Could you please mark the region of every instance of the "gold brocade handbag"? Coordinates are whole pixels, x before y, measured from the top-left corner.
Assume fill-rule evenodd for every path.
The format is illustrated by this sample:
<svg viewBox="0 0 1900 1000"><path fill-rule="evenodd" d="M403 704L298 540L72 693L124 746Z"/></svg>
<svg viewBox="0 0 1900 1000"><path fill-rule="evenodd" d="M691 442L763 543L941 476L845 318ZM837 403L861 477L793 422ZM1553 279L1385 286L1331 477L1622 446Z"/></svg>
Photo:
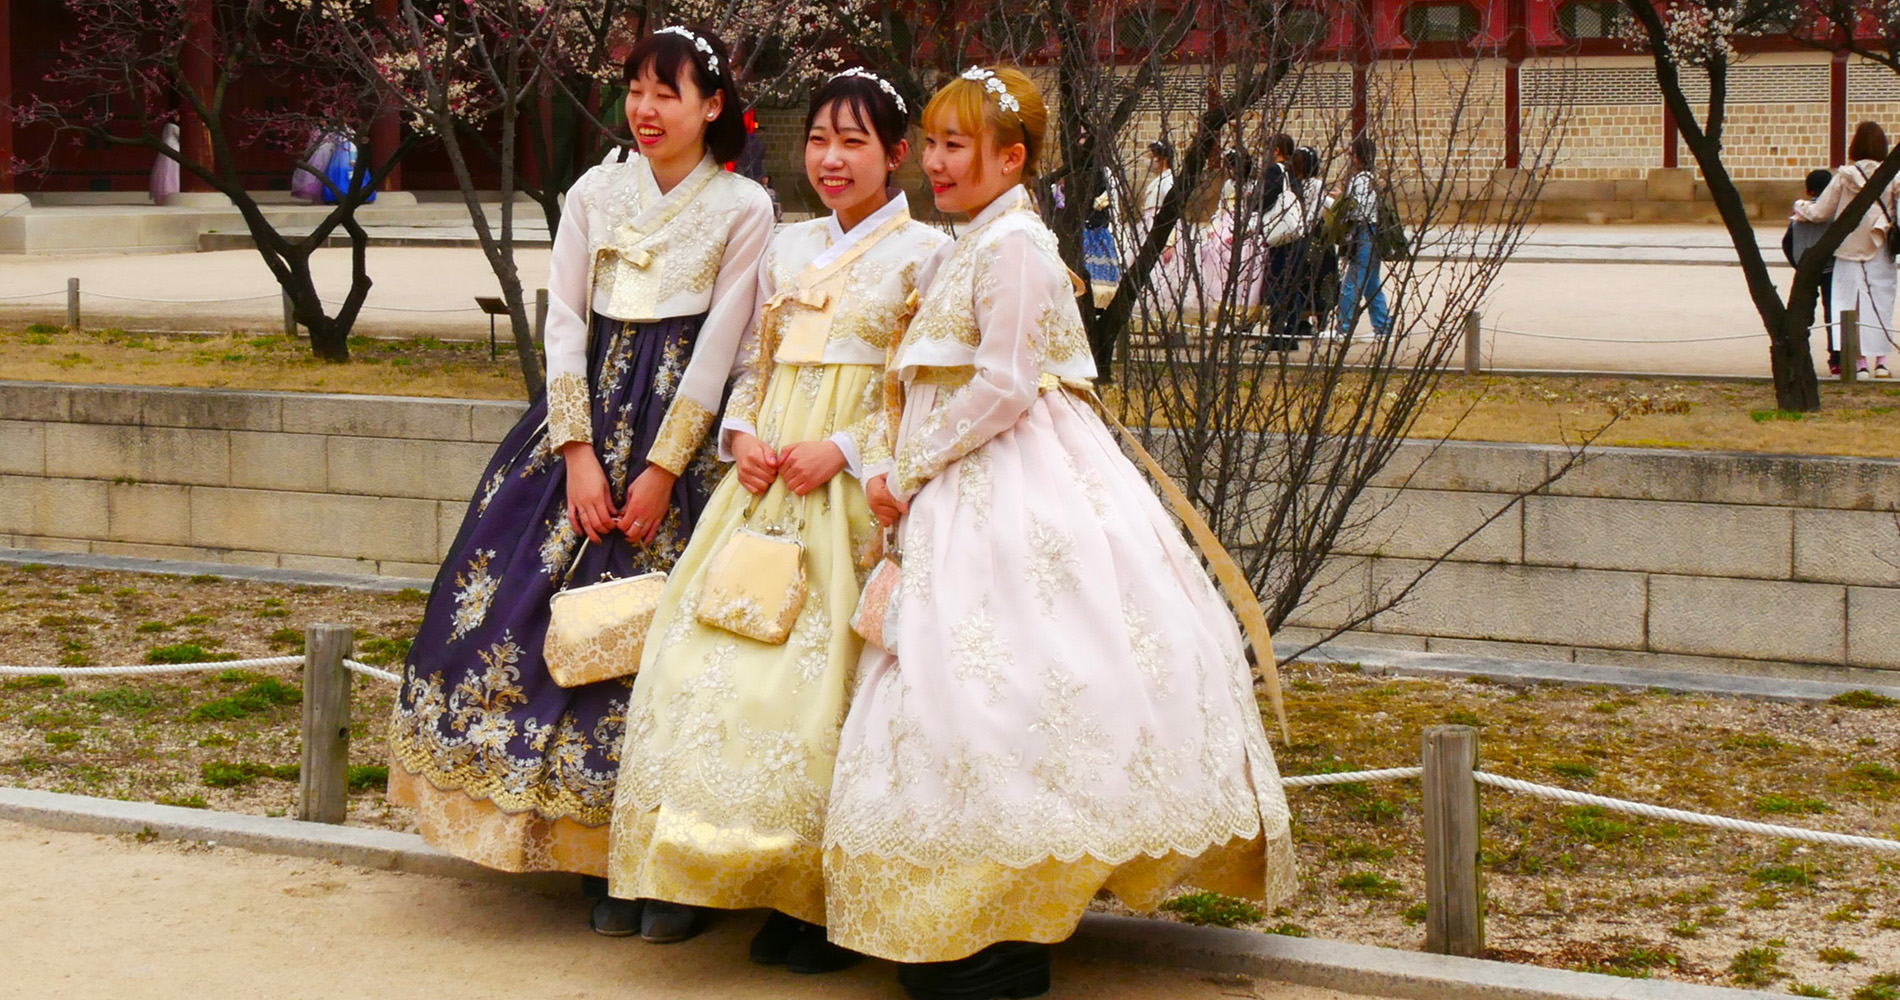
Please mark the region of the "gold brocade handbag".
<svg viewBox="0 0 1900 1000"><path fill-rule="evenodd" d="M749 504L744 524L737 528L711 559L695 615L701 623L768 644L779 645L787 641L807 598L803 560L802 517L796 527L754 528L751 523L761 498L756 496Z"/></svg>
<svg viewBox="0 0 1900 1000"><path fill-rule="evenodd" d="M560 590L550 598L550 620L543 651L550 677L561 687L572 687L637 674L646 638L665 584L666 573L654 572L623 579L612 578L580 588L565 588L589 543L583 540Z"/></svg>
<svg viewBox="0 0 1900 1000"><path fill-rule="evenodd" d="M884 533L883 555L867 577L861 590L858 604L849 622L853 631L869 643L897 656L897 618L901 600L901 554L896 546L895 531L887 528Z"/></svg>

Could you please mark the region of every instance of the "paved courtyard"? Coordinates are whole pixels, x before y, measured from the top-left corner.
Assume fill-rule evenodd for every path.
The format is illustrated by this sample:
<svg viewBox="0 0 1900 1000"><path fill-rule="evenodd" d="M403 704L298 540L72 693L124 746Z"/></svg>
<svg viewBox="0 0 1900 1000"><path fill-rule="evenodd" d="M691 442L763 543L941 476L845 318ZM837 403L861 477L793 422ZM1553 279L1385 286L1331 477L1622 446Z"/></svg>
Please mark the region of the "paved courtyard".
<svg viewBox="0 0 1900 1000"><path fill-rule="evenodd" d="M232 849L60 832L0 821L0 961L8 997L150 1000L256 997L286 998L455 997L459 1000L624 997L706 1000L899 1000L890 964L870 961L837 976L806 977L750 965L743 953L760 917L752 913L721 920L703 937L672 947L601 938L586 931L583 903L483 883L362 869ZM1120 1000L1209 1000L1268 997L1278 1000L1351 1000L1333 991L1163 969L1075 961L1058 953L1054 997L1114 996Z"/></svg>
<svg viewBox="0 0 1900 1000"><path fill-rule="evenodd" d="M1720 226L1545 226L1538 228L1505 271L1482 309L1490 367L1759 376L1769 374L1766 339L1748 299L1741 271ZM254 250L225 250L202 253L7 257L0 271L0 322L64 321L66 278L80 277L85 324L186 330L282 329L277 285ZM375 283L358 330L372 334L485 338L489 321L474 307L474 297L497 294L495 281L478 249L442 244L465 236L467 226L401 229L407 245L373 246L368 258ZM326 298L340 301L348 286L349 250L320 250L313 262ZM526 247L518 253L524 281L532 289L546 282L547 250ZM1779 260L1779 230L1763 229L1758 236L1770 257ZM1784 286L1792 272L1781 266L1775 273Z"/></svg>

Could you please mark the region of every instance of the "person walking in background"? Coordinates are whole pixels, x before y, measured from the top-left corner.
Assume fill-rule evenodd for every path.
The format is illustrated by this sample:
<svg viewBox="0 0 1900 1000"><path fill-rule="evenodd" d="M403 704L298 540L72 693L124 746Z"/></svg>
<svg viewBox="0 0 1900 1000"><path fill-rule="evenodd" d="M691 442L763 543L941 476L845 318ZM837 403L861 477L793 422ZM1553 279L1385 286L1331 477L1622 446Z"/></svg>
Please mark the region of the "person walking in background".
<svg viewBox="0 0 1900 1000"><path fill-rule="evenodd" d="M1134 224L1134 230L1126 252L1131 263L1152 230L1157 213L1174 188L1174 176L1172 168L1173 149L1164 139L1149 143L1147 156L1150 179L1143 187ZM1168 242L1173 243L1174 235L1171 231Z"/></svg>
<svg viewBox="0 0 1900 1000"><path fill-rule="evenodd" d="M1340 209L1344 214L1346 262L1338 309L1337 339L1348 342L1352 339L1361 306L1369 307L1374 334L1383 340L1391 335L1392 323L1380 278L1380 258L1376 234L1379 218L1381 192L1372 171L1376 158L1376 147L1370 136L1360 135L1350 145L1348 172L1336 189L1336 197L1347 202Z"/></svg>
<svg viewBox="0 0 1900 1000"><path fill-rule="evenodd" d="M1875 205L1863 214L1854 230L1836 248L1832 282L1833 306L1840 311L1857 310L1862 356L1854 361L1859 372L1870 372L1876 378L1890 378L1885 358L1892 350L1896 293L1896 270L1894 258L1889 252L1887 234L1895 230L1897 181L1882 192ZM1839 168L1826 188L1815 199L1795 202L1793 218L1808 222L1827 224L1840 216L1866 184L1889 152L1889 142L1880 124L1866 120L1857 126L1849 147L1849 163ZM1834 331L1830 341L1838 343L1838 330Z"/></svg>
<svg viewBox="0 0 1900 1000"><path fill-rule="evenodd" d="M1798 267L1806 252L1817 243L1827 228L1827 224L1807 221L1797 216L1791 220L1782 240L1782 250L1791 267ZM1841 355L1838 330L1833 326L1832 299L1833 258L1830 256L1819 277L1819 290L1824 316L1828 331L1828 364L1831 375L1841 374ZM1810 199L1820 197L1832 178L1828 170L1813 170L1805 176L1805 188Z"/></svg>
<svg viewBox="0 0 1900 1000"><path fill-rule="evenodd" d="M1293 149L1282 163L1282 192L1260 222L1261 238L1269 246L1264 295L1269 333L1258 349L1282 353L1297 349L1306 315L1312 311L1325 248L1313 236L1327 203L1318 171L1318 153L1308 148Z"/></svg>
<svg viewBox="0 0 1900 1000"><path fill-rule="evenodd" d="M156 157L150 175L149 193L154 205L165 205L168 198L180 192L180 169L178 161L171 156L161 152ZM175 153L181 148L181 131L178 124L168 121L162 127L161 140L166 147Z"/></svg>

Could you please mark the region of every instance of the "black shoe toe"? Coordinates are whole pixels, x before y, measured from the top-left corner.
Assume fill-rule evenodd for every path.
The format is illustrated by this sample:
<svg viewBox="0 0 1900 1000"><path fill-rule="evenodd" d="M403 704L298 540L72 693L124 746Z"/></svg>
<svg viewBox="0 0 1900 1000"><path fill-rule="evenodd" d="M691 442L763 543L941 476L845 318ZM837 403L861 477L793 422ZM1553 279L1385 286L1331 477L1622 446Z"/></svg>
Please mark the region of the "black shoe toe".
<svg viewBox="0 0 1900 1000"><path fill-rule="evenodd" d="M607 896L598 899L592 908L590 916L590 926L594 933L610 937L628 937L640 933L643 909L640 901L619 899Z"/></svg>
<svg viewBox="0 0 1900 1000"><path fill-rule="evenodd" d="M749 957L752 962L761 965L772 966L785 964L792 949L811 925L788 915L774 911L768 917L750 944Z"/></svg>

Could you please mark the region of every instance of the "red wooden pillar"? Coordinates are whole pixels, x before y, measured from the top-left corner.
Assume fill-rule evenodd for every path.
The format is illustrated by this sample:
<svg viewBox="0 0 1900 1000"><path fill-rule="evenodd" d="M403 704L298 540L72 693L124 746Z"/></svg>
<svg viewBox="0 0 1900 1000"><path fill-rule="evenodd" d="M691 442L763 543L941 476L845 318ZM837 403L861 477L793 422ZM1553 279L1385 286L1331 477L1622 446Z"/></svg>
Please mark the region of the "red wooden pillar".
<svg viewBox="0 0 1900 1000"><path fill-rule="evenodd" d="M1521 166L1521 121L1520 66L1529 53L1526 0L1508 0L1506 10L1508 29L1506 44L1507 62L1504 81L1505 119L1505 168L1516 169Z"/></svg>
<svg viewBox="0 0 1900 1000"><path fill-rule="evenodd" d="M371 125L369 170L379 169L394 154L401 141L401 128L399 115L393 102ZM374 14L382 23L394 23L398 17L398 0L375 0ZM402 168L397 164L382 183L381 189L387 191L402 190Z"/></svg>
<svg viewBox="0 0 1900 1000"><path fill-rule="evenodd" d="M0 0L0 194L14 193L15 187L11 157L15 155L12 121L8 109L12 101L12 83L11 50L14 36L9 0Z"/></svg>
<svg viewBox="0 0 1900 1000"><path fill-rule="evenodd" d="M208 103L214 91L215 36L213 30L213 0L194 0L190 31L181 55L185 85L202 101ZM181 150L187 159L215 171L216 164L207 129L202 119L189 104L180 101ZM181 171L181 190L202 192L214 190L210 185L189 171Z"/></svg>
<svg viewBox="0 0 1900 1000"><path fill-rule="evenodd" d="M1678 130L1676 122L1669 107L1665 104L1663 110L1663 169L1673 169L1678 167Z"/></svg>
<svg viewBox="0 0 1900 1000"><path fill-rule="evenodd" d="M1848 122L1847 52L1835 52L1832 56L1829 68L1829 144L1830 166L1837 167L1845 163Z"/></svg>
<svg viewBox="0 0 1900 1000"><path fill-rule="evenodd" d="M1374 32L1375 0L1359 0L1353 21L1351 42L1353 65L1352 96L1352 128L1355 137L1365 134L1368 129L1368 96L1369 82L1368 75L1374 52Z"/></svg>

